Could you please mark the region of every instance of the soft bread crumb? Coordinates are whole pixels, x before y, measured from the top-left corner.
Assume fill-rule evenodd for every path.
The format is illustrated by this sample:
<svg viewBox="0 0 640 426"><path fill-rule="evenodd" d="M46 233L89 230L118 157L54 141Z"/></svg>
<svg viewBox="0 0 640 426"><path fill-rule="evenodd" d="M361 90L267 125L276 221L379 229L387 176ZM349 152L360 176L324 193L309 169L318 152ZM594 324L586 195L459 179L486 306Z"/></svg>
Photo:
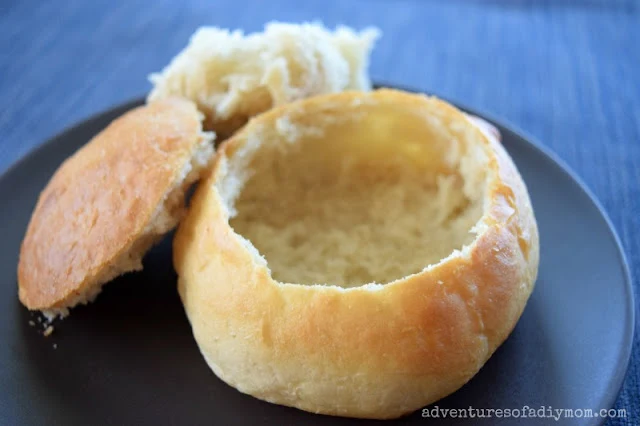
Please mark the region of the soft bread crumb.
<svg viewBox="0 0 640 426"><path fill-rule="evenodd" d="M302 126L286 115L276 120L273 132L254 130L222 168L223 177L216 184L230 219L230 224L257 263L267 263L273 278L282 283L338 286L347 288L365 285L371 290L380 289L381 285L415 274L453 257L465 257L479 230L484 229L485 191L487 156L479 145L464 142L473 136L461 128L461 134L434 134L433 138L442 138L440 157L450 169L446 172L438 171L440 166L429 168L397 160L397 153L411 143L400 138L394 141L394 152L371 158L359 151L364 147L348 136L343 139L330 129L341 128L341 133L348 134L348 120L358 121L366 119L355 113L347 116L314 118L315 128L307 122ZM371 126L372 132L386 131ZM366 141L367 133L359 136Z"/></svg>
<svg viewBox="0 0 640 426"><path fill-rule="evenodd" d="M87 286L85 290L66 300L63 306L47 309L41 311L45 319L45 324L49 324L57 318L63 319L69 315L69 309L78 305L86 305L94 301L100 293L104 284L127 272L142 270L142 260L147 251L155 244L168 232L176 226L185 212L184 200L187 190L198 180L209 164L214 154L213 142L214 134L203 132L199 143L191 159L176 178L175 184L166 194L162 203L158 207L153 217L140 237L116 260L105 268L94 280L93 284Z"/></svg>
<svg viewBox="0 0 640 426"><path fill-rule="evenodd" d="M396 170L393 175L371 169L365 171L347 166L333 179L316 171L281 169L278 174L255 175L243 190L236 205L238 215L230 222L235 231L250 241L267 260L274 279L283 282L309 284L329 284L347 287L371 283L386 283L421 271L427 266L438 262L475 238L471 230L482 214L482 202L467 198L463 192L461 179L455 176L439 176L435 186L430 186L418 171ZM310 184L298 184L299 173L315 174ZM278 194L273 194L269 189L278 187ZM320 181L329 185L319 185Z"/></svg>
<svg viewBox="0 0 640 426"><path fill-rule="evenodd" d="M54 329L54 327L50 325L44 330L43 335L43 336L48 337L53 333Z"/></svg>
<svg viewBox="0 0 640 426"><path fill-rule="evenodd" d="M272 107L317 94L337 92L349 89L369 91L372 86L368 76L369 53L380 33L376 28L368 28L360 32L341 26L334 31L330 31L318 23L295 24L272 22L266 25L263 32L245 35L241 30L231 31L215 27L203 27L197 30L191 38L187 47L175 57L165 69L148 77L154 86L147 99L152 100L173 96L185 97L195 102L206 115L208 125L222 136L228 135L241 126L251 117Z"/></svg>
<svg viewBox="0 0 640 426"><path fill-rule="evenodd" d="M46 309L41 311L43 316L44 320L39 320L40 323L47 324L53 322L57 318L63 319L68 316L69 312L68 308L59 308L55 309ZM87 293L83 294L81 298L75 297L72 303L77 304L81 303L86 304L93 300L97 295L101 291L98 289L93 299Z"/></svg>

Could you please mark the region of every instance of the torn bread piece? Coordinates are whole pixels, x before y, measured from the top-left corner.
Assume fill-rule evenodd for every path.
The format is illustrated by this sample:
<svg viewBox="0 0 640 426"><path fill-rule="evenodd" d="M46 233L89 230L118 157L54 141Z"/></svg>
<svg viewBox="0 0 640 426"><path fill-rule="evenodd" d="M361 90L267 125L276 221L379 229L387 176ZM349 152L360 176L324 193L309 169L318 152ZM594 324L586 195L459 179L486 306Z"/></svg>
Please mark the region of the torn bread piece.
<svg viewBox="0 0 640 426"><path fill-rule="evenodd" d="M347 27L339 27L333 32L317 23L295 24L272 22L266 25L263 32L244 35L243 31L231 31L215 27L203 27L196 31L186 48L177 55L165 69L149 77L154 86L147 99L151 101L171 96L184 97L194 101L207 117L205 127L216 131L219 141L229 136L254 116L278 105L319 94L338 92L346 90L370 90L371 84L368 75L369 56L374 44L380 33L377 29L370 28L357 32Z"/></svg>
<svg viewBox="0 0 640 426"><path fill-rule="evenodd" d="M202 131L202 115L192 102L180 99L168 99L131 110L117 119L61 165L41 194L31 218L21 249L18 269L19 299L29 310L41 310L50 321L57 316L66 317L69 308L93 301L105 283L124 273L142 269L142 259L145 253L179 222L185 211L185 194L190 185L200 178L212 159L214 134Z"/></svg>

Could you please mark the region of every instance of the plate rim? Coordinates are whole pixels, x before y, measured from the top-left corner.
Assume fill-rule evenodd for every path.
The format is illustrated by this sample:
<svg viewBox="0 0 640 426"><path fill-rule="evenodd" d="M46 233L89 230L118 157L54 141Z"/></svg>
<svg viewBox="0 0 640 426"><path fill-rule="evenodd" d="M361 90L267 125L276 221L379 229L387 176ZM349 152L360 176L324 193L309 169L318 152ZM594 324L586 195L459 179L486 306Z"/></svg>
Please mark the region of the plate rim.
<svg viewBox="0 0 640 426"><path fill-rule="evenodd" d="M555 152L518 126L495 117L494 115L441 95L433 91L376 81L373 85L373 89L386 88L393 89L435 97L450 103L459 109L482 118L514 135L526 143L544 157L557 165L566 176L576 184L577 188L583 192L594 205L607 226L611 237L617 250L618 259L622 267L624 282L624 290L626 294L625 313L628 320L625 325L626 330L616 368L613 378L606 388L607 392L604 399L605 406L613 408L619 398L630 364L636 328L635 296L632 281L632 275L626 252L615 226L606 210L590 188L570 166ZM67 126L17 157L0 174L0 181L4 180L32 158L37 156L55 141L61 139L94 121L100 120L105 115L118 111L124 112L141 105L145 103L145 96L138 96L91 114ZM607 418L593 418L590 424L599 425L604 424Z"/></svg>

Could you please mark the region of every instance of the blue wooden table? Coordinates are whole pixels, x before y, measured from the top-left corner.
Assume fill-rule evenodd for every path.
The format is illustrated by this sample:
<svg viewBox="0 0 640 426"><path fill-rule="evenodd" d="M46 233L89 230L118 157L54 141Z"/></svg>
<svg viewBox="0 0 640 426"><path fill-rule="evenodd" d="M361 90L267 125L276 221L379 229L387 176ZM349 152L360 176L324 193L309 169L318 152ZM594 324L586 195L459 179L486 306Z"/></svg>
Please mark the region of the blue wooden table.
<svg viewBox="0 0 640 426"><path fill-rule="evenodd" d="M374 80L426 90L501 118L525 130L561 156L584 180L606 209L622 239L633 272L636 296L640 274L640 2L633 0L450 0L277 0L245 2L238 0L122 0L68 1L0 0L0 172L28 151L71 124L111 106L144 94L150 87L146 79L148 73L159 70L183 47L196 27L207 24L253 31L261 29L266 20L298 21L319 19L329 26L344 23L358 28L375 24L385 33L374 50L371 69ZM628 418L610 421L614 425L640 425L640 342L635 338L633 359L616 407L627 409Z"/></svg>

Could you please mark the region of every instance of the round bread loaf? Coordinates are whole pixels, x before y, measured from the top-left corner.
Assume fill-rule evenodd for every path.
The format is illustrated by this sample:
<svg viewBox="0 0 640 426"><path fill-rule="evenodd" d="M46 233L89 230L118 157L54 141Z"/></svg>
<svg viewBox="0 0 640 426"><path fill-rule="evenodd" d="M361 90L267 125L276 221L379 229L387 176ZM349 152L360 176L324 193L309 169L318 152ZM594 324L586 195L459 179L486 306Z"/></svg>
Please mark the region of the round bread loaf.
<svg viewBox="0 0 640 426"><path fill-rule="evenodd" d="M201 127L202 115L190 101L175 99L167 99L134 109L116 120L61 165L41 194L31 218L21 249L18 270L19 298L27 308L44 312L49 318L66 315L72 306L92 301L99 293L103 284L125 272L142 269L142 257L150 247L175 226L184 213L185 192L202 174L213 155L213 134L203 133Z"/></svg>
<svg viewBox="0 0 640 426"><path fill-rule="evenodd" d="M215 374L233 387L263 400L322 414L383 419L405 415L452 393L471 379L512 331L532 291L537 274L539 254L537 227L527 190L511 158L489 131L483 133L459 110L438 99L389 90L380 90L368 93L354 92L319 96L279 107L257 117L220 147L210 174L199 187L174 240L174 261L179 277L179 292L201 353Z"/></svg>

